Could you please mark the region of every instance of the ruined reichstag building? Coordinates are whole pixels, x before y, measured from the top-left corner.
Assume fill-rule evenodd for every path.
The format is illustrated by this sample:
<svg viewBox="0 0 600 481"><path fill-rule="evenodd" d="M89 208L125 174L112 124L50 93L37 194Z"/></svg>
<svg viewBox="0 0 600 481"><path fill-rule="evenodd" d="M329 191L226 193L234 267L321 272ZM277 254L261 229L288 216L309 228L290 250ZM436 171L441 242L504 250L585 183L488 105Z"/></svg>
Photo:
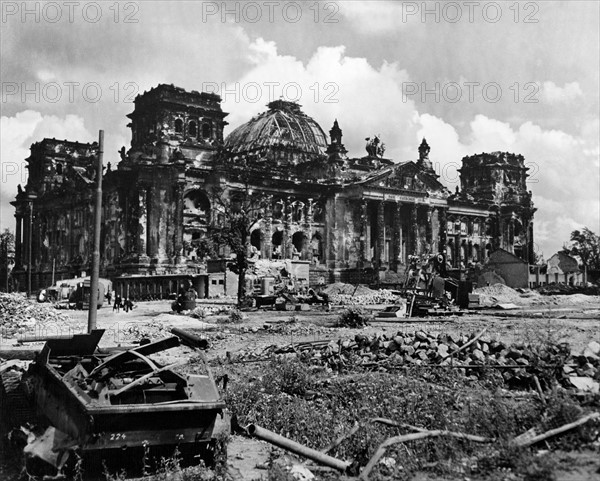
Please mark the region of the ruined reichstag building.
<svg viewBox="0 0 600 481"><path fill-rule="evenodd" d="M460 171L461 188L452 193L440 183L429 159L429 147L425 139L415 150L415 160L387 159L378 137L369 140L365 157L349 157L343 141L343 119L334 121L328 134L295 103L280 100L269 103L267 110L223 137L226 116L218 96L161 84L136 98L134 111L129 115L132 137L130 149L122 148L118 164L109 152L105 157L101 245L101 276L110 278L139 274L152 276L206 272L206 260L199 247L214 225L224 221L211 199L210 191L216 183L230 193L240 188L239 179L224 164L242 167L253 191L263 193L268 202L250 236L252 254L263 259L294 259L309 265L310 283L335 281L396 283L404 276L410 257L442 253L448 265L458 269L484 263L491 252L501 247L530 263L533 259L533 203L526 186L527 169L522 156L509 153L495 152L464 157ZM34 287L49 286L53 273L58 280L91 271L95 161L99 145L47 138L30 146L28 185L16 195L16 266L14 272L21 286L30 263ZM228 257L228 249L222 246L220 256Z"/></svg>

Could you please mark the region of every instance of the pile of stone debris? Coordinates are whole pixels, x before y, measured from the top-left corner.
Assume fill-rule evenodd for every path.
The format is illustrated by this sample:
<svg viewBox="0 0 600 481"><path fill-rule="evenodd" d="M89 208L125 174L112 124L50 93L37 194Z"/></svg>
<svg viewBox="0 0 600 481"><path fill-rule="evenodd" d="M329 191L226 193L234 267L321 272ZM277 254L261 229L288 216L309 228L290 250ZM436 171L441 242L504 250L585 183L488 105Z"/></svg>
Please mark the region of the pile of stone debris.
<svg viewBox="0 0 600 481"><path fill-rule="evenodd" d="M280 346L272 345L261 351L243 351L228 356L228 362L244 362L269 359L277 355L295 354L310 363L326 366L335 371L359 369L390 371L407 366L437 366L460 369L465 375L480 377L488 368L498 372L509 386L530 386L538 376L538 382L551 375L566 383L569 377L585 377L597 380L600 376L600 344L593 341L581 355L572 355L567 345L550 345L536 346L521 344L507 345L497 340L487 340L478 335L460 335L448 334L432 335L423 331L411 333L398 332L394 335L379 334L370 336L357 334L354 339L309 341Z"/></svg>
<svg viewBox="0 0 600 481"><path fill-rule="evenodd" d="M35 301L27 299L23 294L11 293L2 293L0 296L0 335L4 338L10 338L20 335L34 332L41 331L48 335L54 335L67 334L64 329L68 330L72 323L71 319L69 316L54 309L51 304L45 303L38 303Z"/></svg>
<svg viewBox="0 0 600 481"><path fill-rule="evenodd" d="M337 283L331 284L324 289L323 293L328 295L330 303L334 305L353 306L383 304L392 304L397 300L397 296L392 291L385 289L374 290L364 285L356 285L341 283Z"/></svg>

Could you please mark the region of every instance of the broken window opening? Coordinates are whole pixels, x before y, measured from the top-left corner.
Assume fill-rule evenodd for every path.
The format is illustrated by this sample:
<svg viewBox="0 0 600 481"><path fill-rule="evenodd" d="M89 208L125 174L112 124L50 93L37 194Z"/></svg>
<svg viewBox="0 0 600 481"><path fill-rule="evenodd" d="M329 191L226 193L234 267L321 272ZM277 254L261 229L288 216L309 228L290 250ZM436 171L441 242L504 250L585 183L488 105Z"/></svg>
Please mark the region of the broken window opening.
<svg viewBox="0 0 600 481"><path fill-rule="evenodd" d="M179 118L178 117L175 121L175 132L181 134L179 133L183 133L183 120Z"/></svg>
<svg viewBox="0 0 600 481"><path fill-rule="evenodd" d="M212 129L210 124L205 122L205 123L202 124L202 137L205 139L211 138L212 136Z"/></svg>
<svg viewBox="0 0 600 481"><path fill-rule="evenodd" d="M261 233L260 229L256 229L251 232L250 240L251 246L253 246L259 253L261 250Z"/></svg>
<svg viewBox="0 0 600 481"><path fill-rule="evenodd" d="M323 251L323 246L322 237L321 233L317 231L313 234L311 241L311 245L314 264L318 264L324 260Z"/></svg>
<svg viewBox="0 0 600 481"><path fill-rule="evenodd" d="M295 249L294 256L298 258L304 258L304 254L306 241L306 237L304 233L299 231L293 234L292 239L292 243Z"/></svg>
<svg viewBox="0 0 600 481"><path fill-rule="evenodd" d="M197 123L194 121L190 121L188 125L188 133L190 137L197 137Z"/></svg>
<svg viewBox="0 0 600 481"><path fill-rule="evenodd" d="M273 211L273 219L282 219L283 215L283 213L284 205L282 200L281 200L274 202Z"/></svg>
<svg viewBox="0 0 600 481"><path fill-rule="evenodd" d="M273 252L272 257L274 259L280 259L283 257L282 248L283 237L283 233L282 231L278 231L273 234L272 239L273 250L271 251Z"/></svg>
<svg viewBox="0 0 600 481"><path fill-rule="evenodd" d="M313 218L314 222L319 223L320 223L324 222L325 218L325 212L323 207L321 203L315 203L313 206Z"/></svg>
<svg viewBox="0 0 600 481"><path fill-rule="evenodd" d="M294 204L292 212L292 221L294 222L298 222L298 223L302 221L304 203L300 201L298 201L294 203Z"/></svg>

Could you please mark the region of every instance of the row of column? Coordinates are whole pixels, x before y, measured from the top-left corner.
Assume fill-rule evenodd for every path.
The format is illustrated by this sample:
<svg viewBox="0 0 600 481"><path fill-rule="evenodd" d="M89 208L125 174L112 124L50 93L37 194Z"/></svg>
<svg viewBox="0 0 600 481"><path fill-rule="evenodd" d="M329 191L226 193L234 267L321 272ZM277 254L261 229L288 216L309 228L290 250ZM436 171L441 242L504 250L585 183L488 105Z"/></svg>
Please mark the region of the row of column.
<svg viewBox="0 0 600 481"><path fill-rule="evenodd" d="M444 209L399 202L392 203L383 201L377 201L374 217L369 211L373 201L363 200L361 207L360 246L359 263L364 266L369 261L373 261L375 268L387 264L393 268L397 268L398 264L405 263L409 255L420 255L424 253L428 245L430 252L437 251L438 243L434 236L438 237L438 232L434 233L433 216L435 210L439 219L445 219L446 213ZM386 225L386 206L391 206L393 210L393 222ZM387 259L386 258L386 241L390 241ZM374 247L374 259L370 255L371 247ZM375 237L375 245L371 246L371 237ZM387 231L390 227L392 231L390 236ZM439 235L442 236L442 229L439 229Z"/></svg>
<svg viewBox="0 0 600 481"><path fill-rule="evenodd" d="M167 261L169 257L174 257L176 262L181 260L183 248L183 196L184 184L178 181L170 193L164 186L139 186L137 190L136 209L131 215L129 226L135 228L136 235L134 244L130 246L132 253L137 254L139 263L147 263L156 258L160 262Z"/></svg>

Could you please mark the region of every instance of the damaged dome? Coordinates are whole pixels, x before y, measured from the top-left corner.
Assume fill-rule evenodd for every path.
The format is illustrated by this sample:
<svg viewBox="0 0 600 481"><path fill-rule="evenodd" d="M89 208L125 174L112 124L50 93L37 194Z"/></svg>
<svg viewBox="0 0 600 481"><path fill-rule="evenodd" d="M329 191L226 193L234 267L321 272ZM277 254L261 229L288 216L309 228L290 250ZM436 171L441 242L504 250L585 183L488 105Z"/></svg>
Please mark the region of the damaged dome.
<svg viewBox="0 0 600 481"><path fill-rule="evenodd" d="M253 118L230 133L225 140L225 146L231 153L236 154L254 152L262 150L283 149L305 154L324 155L328 146L325 133L316 121L302 112L300 104L282 100L277 100L268 104L269 110Z"/></svg>

